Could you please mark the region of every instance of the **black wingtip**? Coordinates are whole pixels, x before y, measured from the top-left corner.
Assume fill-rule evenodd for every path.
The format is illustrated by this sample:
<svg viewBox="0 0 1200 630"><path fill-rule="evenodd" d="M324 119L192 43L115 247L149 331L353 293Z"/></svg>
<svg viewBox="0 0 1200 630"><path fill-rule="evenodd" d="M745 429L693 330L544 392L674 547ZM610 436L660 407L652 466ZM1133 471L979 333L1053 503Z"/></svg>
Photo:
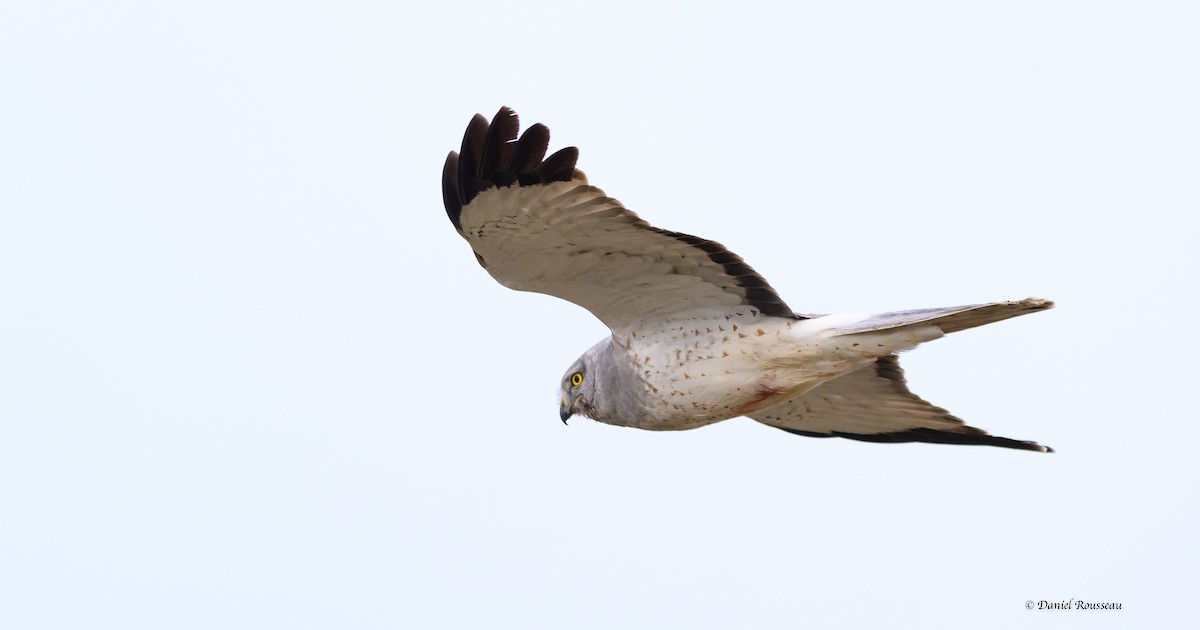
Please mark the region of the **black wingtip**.
<svg viewBox="0 0 1200 630"><path fill-rule="evenodd" d="M875 434L857 434L835 431L831 433L818 433L791 429L783 427L777 427L787 432L802 436L823 438L838 437L858 441L877 443L910 443L915 442L941 444L990 446L1020 450L1049 453L1053 453L1054 449L1029 441L1013 439L990 435L983 431L972 427L965 427L966 431L941 431L933 429L921 428L898 432Z"/></svg>
<svg viewBox="0 0 1200 630"><path fill-rule="evenodd" d="M574 172L579 153L577 147L566 147L556 152L549 157L536 169L536 173L541 177L543 182L560 181L570 181Z"/></svg>
<svg viewBox="0 0 1200 630"><path fill-rule="evenodd" d="M458 161L459 157L457 152L450 151L444 164L442 180L444 205L448 216L455 228L461 232L461 219L462 202L459 195L458 176Z"/></svg>
<svg viewBox="0 0 1200 630"><path fill-rule="evenodd" d="M481 179L489 180L492 174L496 172L501 165L507 164L508 157L516 140L519 127L519 120L516 114L512 109L505 106L501 108L493 118L483 143L483 152L475 175Z"/></svg>
<svg viewBox="0 0 1200 630"><path fill-rule="evenodd" d="M461 212L479 193L494 187L503 187L515 184L526 186L556 181L571 181L579 153L576 147L565 148L544 159L550 136L548 128L541 124L531 125L518 139L519 117L510 107L501 107L490 123L482 115L476 114L470 122L464 134L460 151L447 157L443 172L443 197L448 216L457 229L461 230Z"/></svg>
<svg viewBox="0 0 1200 630"><path fill-rule="evenodd" d="M528 128L520 137L510 155L508 163L501 169L513 174L534 172L543 159L549 146L550 134L549 129L541 123L536 123Z"/></svg>

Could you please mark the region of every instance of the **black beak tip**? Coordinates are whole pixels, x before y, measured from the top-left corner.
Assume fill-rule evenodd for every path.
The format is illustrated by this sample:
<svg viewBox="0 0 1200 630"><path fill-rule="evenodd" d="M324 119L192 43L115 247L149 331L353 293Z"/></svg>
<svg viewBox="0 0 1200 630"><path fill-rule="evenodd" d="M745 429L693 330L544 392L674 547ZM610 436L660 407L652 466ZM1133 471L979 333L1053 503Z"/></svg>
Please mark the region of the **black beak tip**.
<svg viewBox="0 0 1200 630"><path fill-rule="evenodd" d="M567 420L574 414L568 409L560 409L560 418L565 426L567 424Z"/></svg>

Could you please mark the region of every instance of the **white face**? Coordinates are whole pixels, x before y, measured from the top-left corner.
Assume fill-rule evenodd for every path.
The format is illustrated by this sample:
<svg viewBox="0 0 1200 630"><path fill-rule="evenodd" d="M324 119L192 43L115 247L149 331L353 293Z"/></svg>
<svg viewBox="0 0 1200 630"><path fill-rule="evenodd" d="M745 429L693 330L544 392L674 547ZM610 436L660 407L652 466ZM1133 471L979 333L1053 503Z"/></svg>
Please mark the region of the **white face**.
<svg viewBox="0 0 1200 630"><path fill-rule="evenodd" d="M560 417L565 423L568 418L576 413L586 416L586 409L580 408L586 405L586 398L581 400L579 395L589 386L586 364L581 356L567 371L560 384Z"/></svg>

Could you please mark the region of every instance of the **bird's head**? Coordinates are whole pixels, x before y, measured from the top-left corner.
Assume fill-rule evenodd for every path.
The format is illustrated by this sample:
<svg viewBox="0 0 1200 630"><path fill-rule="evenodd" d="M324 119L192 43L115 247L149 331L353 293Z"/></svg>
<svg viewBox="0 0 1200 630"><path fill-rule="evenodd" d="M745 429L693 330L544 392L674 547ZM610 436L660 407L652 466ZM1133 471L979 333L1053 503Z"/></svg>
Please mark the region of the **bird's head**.
<svg viewBox="0 0 1200 630"><path fill-rule="evenodd" d="M577 359L566 371L560 383L560 417L564 423L573 415L577 415L597 419L597 405L600 401L601 395L600 386L605 376L611 374L611 357L609 353L611 338L606 338L594 346Z"/></svg>
<svg viewBox="0 0 1200 630"><path fill-rule="evenodd" d="M575 361L566 372L560 384L560 399L559 406L560 417L564 424L573 415L577 413L584 416L588 416L590 395L594 390L594 383L591 377L586 354Z"/></svg>

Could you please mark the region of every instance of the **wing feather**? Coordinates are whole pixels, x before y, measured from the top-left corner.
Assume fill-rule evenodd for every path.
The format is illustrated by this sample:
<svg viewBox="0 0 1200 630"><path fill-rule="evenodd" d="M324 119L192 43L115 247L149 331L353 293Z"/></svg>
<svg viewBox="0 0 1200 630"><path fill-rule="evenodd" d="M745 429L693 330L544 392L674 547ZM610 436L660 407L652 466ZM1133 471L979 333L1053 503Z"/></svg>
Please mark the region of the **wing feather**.
<svg viewBox="0 0 1200 630"><path fill-rule="evenodd" d="M478 114L469 123L460 152L449 154L443 172L443 197L450 220L471 246L480 262L501 284L514 289L554 295L583 306L615 330L650 318L682 313L722 312L741 306L767 315L800 319L753 268L716 241L653 227L599 189L588 185L582 172L575 169L579 150L568 146L543 159L548 146L549 130L536 123L517 138L518 118L509 108L502 108L490 124Z"/></svg>
<svg viewBox="0 0 1200 630"><path fill-rule="evenodd" d="M457 230L462 233L460 218L462 207L461 197L458 185L458 153L451 151L445 162L443 172L443 196L445 209L452 223Z"/></svg>
<svg viewBox="0 0 1200 630"><path fill-rule="evenodd" d="M481 115L476 114L471 120L465 132L461 147L461 152L458 158L458 190L460 202L465 205L479 193L491 186L491 182L478 177L478 165L481 159L489 125L486 119Z"/></svg>
<svg viewBox="0 0 1200 630"><path fill-rule="evenodd" d="M563 181L570 181L574 172L579 153L576 147L566 147L556 152L546 159L535 169L535 173L540 177L542 182Z"/></svg>
<svg viewBox="0 0 1200 630"><path fill-rule="evenodd" d="M837 330L837 334L848 335L881 330L886 330L915 325L935 325L946 334L964 330L1035 312L1049 309L1055 307L1052 301L1039 298L1028 298L1023 300L970 305L945 308L936 308L891 312L876 315Z"/></svg>
<svg viewBox="0 0 1200 630"><path fill-rule="evenodd" d="M529 173L534 171L541 162L546 153L549 143L549 130L545 125L538 123L528 128L521 136L511 155L505 170L515 173Z"/></svg>
<svg viewBox="0 0 1200 630"><path fill-rule="evenodd" d="M517 117L511 109L505 107L500 110L493 119L483 142L482 154L475 174L477 178L484 180L494 180L491 176L507 164L517 138L519 127L519 122Z"/></svg>
<svg viewBox="0 0 1200 630"><path fill-rule="evenodd" d="M1049 448L1036 443L990 435L986 431L968 425L944 409L933 405L909 392L896 355L879 358L875 364L826 382L798 397L751 415L752 419L789 432L810 437L840 437L867 442L920 442L986 445L1051 453Z"/></svg>

